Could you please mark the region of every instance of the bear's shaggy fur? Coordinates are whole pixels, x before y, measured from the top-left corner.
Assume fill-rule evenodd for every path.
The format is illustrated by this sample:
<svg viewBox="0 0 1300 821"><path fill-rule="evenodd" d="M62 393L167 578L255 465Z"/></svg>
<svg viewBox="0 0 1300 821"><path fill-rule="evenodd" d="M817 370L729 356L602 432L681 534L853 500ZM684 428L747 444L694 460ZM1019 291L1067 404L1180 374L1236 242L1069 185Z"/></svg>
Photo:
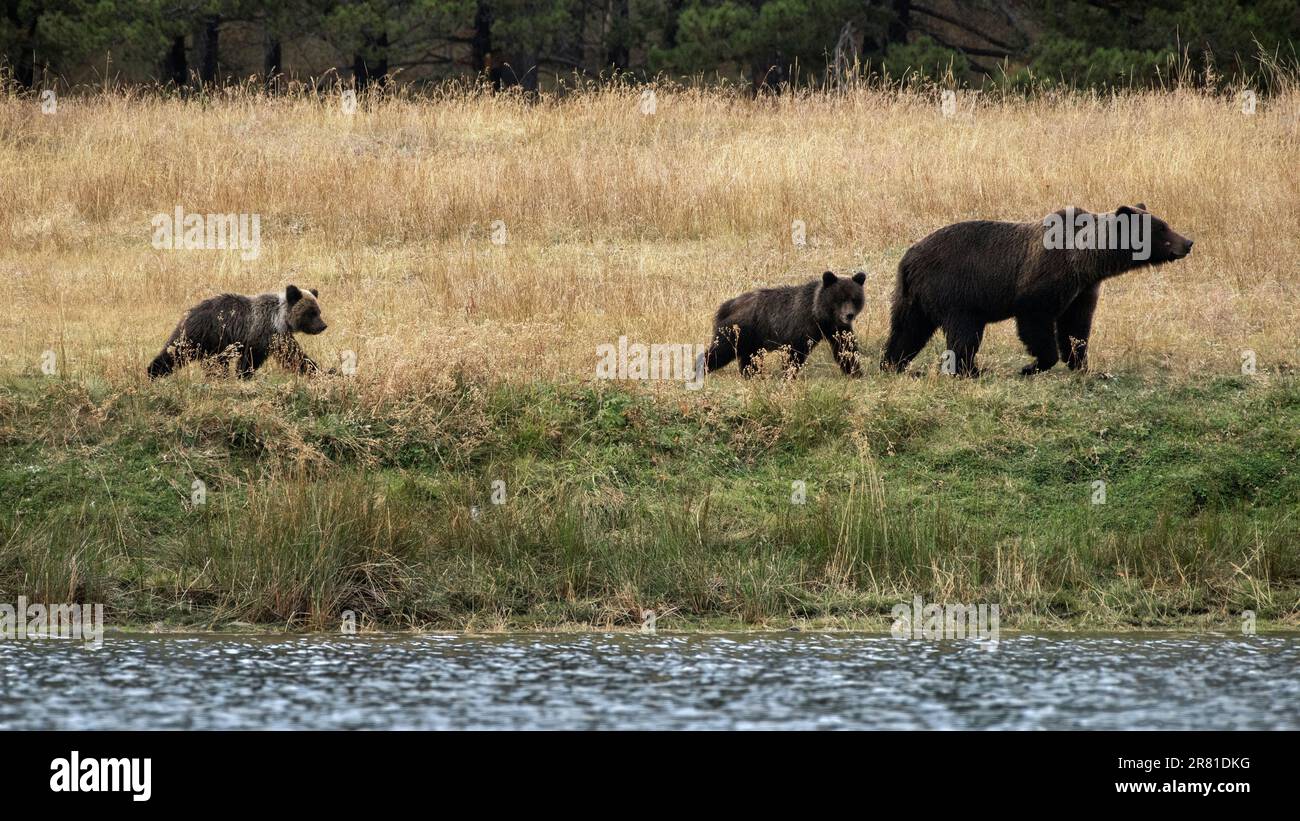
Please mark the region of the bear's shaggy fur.
<svg viewBox="0 0 1300 821"><path fill-rule="evenodd" d="M290 283L283 293L268 293L255 296L224 294L204 300L186 312L169 338L163 349L147 368L150 379L164 376L188 362L203 360L215 361L224 367L231 361L236 362L236 371L241 378L250 378L269 356L274 356L286 367L300 373L312 373L318 370L316 363L308 357L292 336L296 332L319 334L328 328L322 318L316 290L302 290Z"/></svg>
<svg viewBox="0 0 1300 821"><path fill-rule="evenodd" d="M863 310L865 273L859 272L849 278L842 278L827 270L822 276L803 285L760 289L744 293L723 303L716 313L713 339L706 353L707 371L716 371L736 359L743 376L752 376L756 365L755 358L761 351L788 350L791 376L802 366L812 348L824 338L829 341L836 359L844 373L854 377L860 373L852 321Z"/></svg>
<svg viewBox="0 0 1300 821"><path fill-rule="evenodd" d="M1132 269L1181 259L1191 252L1193 241L1173 231L1163 220L1150 216L1150 259L1135 261L1133 251L1118 249L1045 249L1045 221L1012 223L988 221L967 221L939 229L911 247L900 261L891 310L891 329L881 364L882 370L901 372L925 346L937 327L944 329L948 349L955 353L957 374L976 375L975 359L986 324L1015 317L1019 336L1035 360L1021 370L1026 375L1047 370L1063 358L1071 369L1085 369L1092 319L1102 281ZM1119 207L1116 216L1149 215L1145 205Z"/></svg>

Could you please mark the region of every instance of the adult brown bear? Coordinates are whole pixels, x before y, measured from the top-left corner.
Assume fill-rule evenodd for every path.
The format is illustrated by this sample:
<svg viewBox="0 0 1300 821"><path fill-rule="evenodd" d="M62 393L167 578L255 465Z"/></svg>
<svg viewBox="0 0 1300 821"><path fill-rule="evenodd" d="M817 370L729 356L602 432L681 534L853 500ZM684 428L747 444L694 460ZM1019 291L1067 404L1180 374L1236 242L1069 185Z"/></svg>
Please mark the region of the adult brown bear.
<svg viewBox="0 0 1300 821"><path fill-rule="evenodd" d="M880 367L887 371L901 372L924 347L938 327L944 328L948 349L954 353L956 374L977 375L975 360L986 324L1015 317L1020 338L1035 359L1021 370L1026 375L1048 370L1061 358L1073 369L1085 369L1093 314L1102 281L1135 268L1180 260L1190 252L1194 242L1176 232L1140 204L1102 215L1067 207L1037 222L968 221L941 228L912 246L900 261L891 311L891 329Z"/></svg>

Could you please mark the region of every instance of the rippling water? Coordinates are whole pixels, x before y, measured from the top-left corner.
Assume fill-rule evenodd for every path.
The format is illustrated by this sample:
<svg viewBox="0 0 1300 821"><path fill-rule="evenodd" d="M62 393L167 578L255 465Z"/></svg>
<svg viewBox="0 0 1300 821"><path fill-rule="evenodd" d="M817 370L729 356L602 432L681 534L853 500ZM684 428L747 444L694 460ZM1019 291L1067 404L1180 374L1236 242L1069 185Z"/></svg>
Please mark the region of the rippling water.
<svg viewBox="0 0 1300 821"><path fill-rule="evenodd" d="M1139 728L1300 728L1300 637L1013 637L988 650L976 642L923 642L862 635L796 633L788 634L657 636L592 634L483 637L437 636L293 638L108 636L100 650L73 641L0 640L0 729L471 728L731 728L996 729Z"/></svg>

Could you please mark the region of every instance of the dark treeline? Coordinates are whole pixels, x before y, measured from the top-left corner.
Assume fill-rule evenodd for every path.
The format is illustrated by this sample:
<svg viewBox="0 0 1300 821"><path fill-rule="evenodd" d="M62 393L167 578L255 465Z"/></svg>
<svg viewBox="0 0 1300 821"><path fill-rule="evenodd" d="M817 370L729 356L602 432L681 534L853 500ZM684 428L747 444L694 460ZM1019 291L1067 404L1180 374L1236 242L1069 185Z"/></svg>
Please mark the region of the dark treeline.
<svg viewBox="0 0 1300 821"><path fill-rule="evenodd" d="M1 0L0 53L9 80L27 88L61 82L158 82L183 87L257 79L273 88L288 78L354 81L358 89L391 82L481 77L495 87L539 88L555 77L624 75L634 79L656 76L727 78L778 90L790 83L817 84L867 68L898 80L912 73L970 84L1060 82L1081 86L1153 85L1190 71L1203 81L1225 83L1260 75L1265 62L1293 65L1300 36L1300 5L1292 0L968 0L368 0Z"/></svg>

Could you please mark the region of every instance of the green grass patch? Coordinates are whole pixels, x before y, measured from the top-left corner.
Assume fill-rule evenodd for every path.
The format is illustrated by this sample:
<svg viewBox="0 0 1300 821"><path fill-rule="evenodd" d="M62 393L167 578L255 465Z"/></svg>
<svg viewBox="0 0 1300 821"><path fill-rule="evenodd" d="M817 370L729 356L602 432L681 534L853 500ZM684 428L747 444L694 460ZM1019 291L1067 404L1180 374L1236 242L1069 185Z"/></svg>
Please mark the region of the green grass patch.
<svg viewBox="0 0 1300 821"><path fill-rule="evenodd" d="M335 630L348 609L366 626L476 629L636 626L649 608L664 629L734 625L887 628L891 605L920 594L930 601L998 603L1006 627L1069 629L1196 627L1234 629L1243 610L1280 627L1300 624L1300 387L1294 377L1183 381L1093 378L1061 373L1027 379L807 379L792 383L715 378L700 392L603 384L449 384L406 395L371 395L367 385L346 380L222 382L178 380L122 389L61 379L10 378L0 383L0 599L105 602L110 624L212 627L237 621L293 629ZM193 481L203 482L205 503L193 503ZM1094 504L1096 480L1105 482L1105 504Z"/></svg>

